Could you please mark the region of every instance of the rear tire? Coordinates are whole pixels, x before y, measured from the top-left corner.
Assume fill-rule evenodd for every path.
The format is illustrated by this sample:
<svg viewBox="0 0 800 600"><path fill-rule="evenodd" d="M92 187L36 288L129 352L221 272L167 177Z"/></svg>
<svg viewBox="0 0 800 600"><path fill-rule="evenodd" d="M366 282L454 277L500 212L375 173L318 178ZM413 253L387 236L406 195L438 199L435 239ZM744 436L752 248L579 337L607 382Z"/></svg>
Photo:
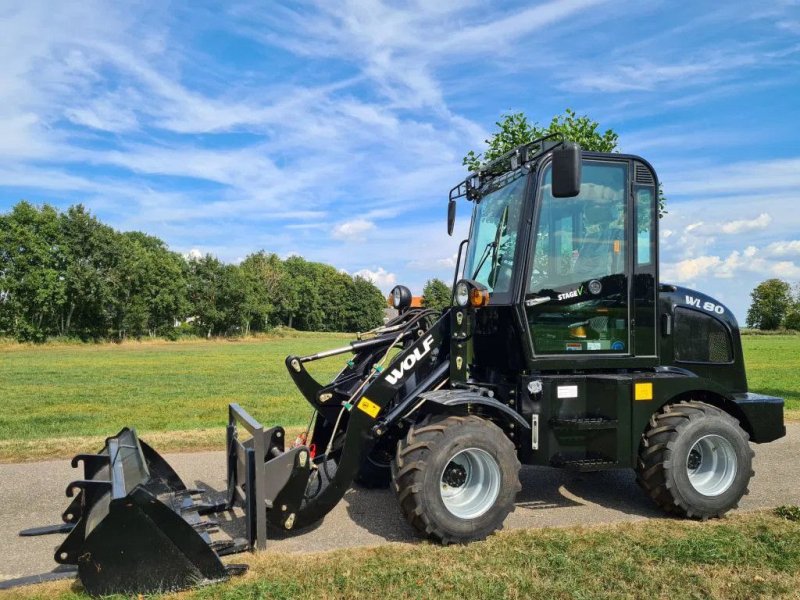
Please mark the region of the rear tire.
<svg viewBox="0 0 800 600"><path fill-rule="evenodd" d="M483 539L494 531L500 529L506 517L514 508L514 501L521 488L519 477L520 464L514 445L501 429L490 421L474 416L433 416L410 428L406 437L398 442L397 452L392 464L393 481L402 512L411 525L422 535L444 544Z"/></svg>
<svg viewBox="0 0 800 600"><path fill-rule="evenodd" d="M637 469L638 482L655 503L668 513L691 518L705 519L723 516L726 512L737 507L740 500L748 491L747 487L753 474L752 461L754 454L749 445L749 436L732 416L717 407L697 401L685 401L672 405L668 405L651 417L649 426L642 438Z"/></svg>

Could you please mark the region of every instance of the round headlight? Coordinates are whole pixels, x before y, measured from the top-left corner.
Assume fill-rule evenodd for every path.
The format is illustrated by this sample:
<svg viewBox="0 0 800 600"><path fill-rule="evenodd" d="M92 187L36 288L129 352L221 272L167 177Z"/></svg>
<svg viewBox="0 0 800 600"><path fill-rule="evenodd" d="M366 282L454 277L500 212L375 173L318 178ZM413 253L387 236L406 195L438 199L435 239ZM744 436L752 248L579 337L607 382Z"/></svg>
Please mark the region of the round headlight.
<svg viewBox="0 0 800 600"><path fill-rule="evenodd" d="M455 293L455 300L457 305L461 307L466 307L468 304L470 299L469 296L470 289L468 284L464 281L460 281L456 286Z"/></svg>
<svg viewBox="0 0 800 600"><path fill-rule="evenodd" d="M393 287L391 294L391 303L392 307L402 313L410 307L412 303L412 296L410 291L407 287L400 285Z"/></svg>

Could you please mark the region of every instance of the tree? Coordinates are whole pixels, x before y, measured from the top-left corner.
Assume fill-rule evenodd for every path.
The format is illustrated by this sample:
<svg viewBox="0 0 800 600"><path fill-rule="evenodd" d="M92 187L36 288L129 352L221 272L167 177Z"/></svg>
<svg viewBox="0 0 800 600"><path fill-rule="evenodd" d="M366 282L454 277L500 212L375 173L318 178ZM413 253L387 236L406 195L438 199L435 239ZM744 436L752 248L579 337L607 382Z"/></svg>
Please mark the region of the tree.
<svg viewBox="0 0 800 600"><path fill-rule="evenodd" d="M800 331L800 306L796 302L788 311L784 319L784 327L791 330Z"/></svg>
<svg viewBox="0 0 800 600"><path fill-rule="evenodd" d="M189 262L181 255L170 251L161 239L139 232L119 232L102 223L79 204L62 213L53 207L20 202L7 214L0 214L0 335L10 335L26 341L44 341L51 336L75 336L86 339L176 335L175 323L191 316L195 328L204 336L240 334L266 330L281 323L303 330L330 331L368 331L383 322L384 295L371 282L324 264L293 257L283 261L276 255L262 251L249 255L240 265L226 264L210 255Z"/></svg>
<svg viewBox="0 0 800 600"><path fill-rule="evenodd" d="M0 309L0 316L5 332L24 341L44 341L48 335L57 333L58 318L66 302L66 258L64 252L64 241L58 213L54 208L46 205L40 208L23 201L14 206L10 213L0 217L0 293L3 299Z"/></svg>
<svg viewBox="0 0 800 600"><path fill-rule="evenodd" d="M246 301L246 288L243 275L238 266L225 264L209 254L201 258L189 261L189 289L190 313L200 331L208 337L215 335L237 334L244 332L247 323L243 308Z"/></svg>
<svg viewBox="0 0 800 600"><path fill-rule="evenodd" d="M245 334L251 331L266 331L276 324L282 309L286 306L288 300L287 295L289 281L279 257L275 254L267 254L263 250L247 256L240 266L247 288L245 306L247 325Z"/></svg>
<svg viewBox="0 0 800 600"><path fill-rule="evenodd" d="M423 289L422 302L423 306L437 311L441 311L449 307L451 303L451 291L450 287L437 277L427 281Z"/></svg>
<svg viewBox="0 0 800 600"><path fill-rule="evenodd" d="M59 334L64 335L77 334L83 339L106 337L111 327L115 301L115 284L113 276L120 262L120 245L115 231L97 220L80 204L68 209L60 218L66 258L66 301L59 319Z"/></svg>
<svg viewBox="0 0 800 600"><path fill-rule="evenodd" d="M362 332L370 330L380 325L383 321L386 299L382 292L370 281L359 276L355 276L349 289L347 317L344 331L357 332Z"/></svg>
<svg viewBox="0 0 800 600"><path fill-rule="evenodd" d="M164 335L169 336L173 333L175 322L184 318L188 310L187 291L187 265L185 259L179 254L169 251L162 240L139 232L127 232L118 235L117 240L120 257L113 274L116 287L115 293L116 303L114 322L117 334L121 339L129 335L134 337Z"/></svg>
<svg viewBox="0 0 800 600"><path fill-rule="evenodd" d="M782 280L773 278L762 282L751 293L751 305L747 314L747 326L764 330L773 330L779 328L783 323L786 315L793 303L790 285Z"/></svg>
<svg viewBox="0 0 800 600"><path fill-rule="evenodd" d="M484 165L521 145L550 134L559 133L567 140L577 142L583 150L599 152L617 152L618 134L609 128L602 133L599 129L599 123L586 115L578 116L574 110L567 108L563 115L554 116L548 126L544 127L536 123L530 123L525 114L521 112L503 114L500 121L495 122L497 129L485 142L487 147L482 154L470 150L461 162L471 171L477 171ZM666 214L666 201L660 184L658 193L659 203L659 216Z"/></svg>
<svg viewBox="0 0 800 600"><path fill-rule="evenodd" d="M783 327L790 330L800 331L800 284L796 284L790 305L784 318Z"/></svg>

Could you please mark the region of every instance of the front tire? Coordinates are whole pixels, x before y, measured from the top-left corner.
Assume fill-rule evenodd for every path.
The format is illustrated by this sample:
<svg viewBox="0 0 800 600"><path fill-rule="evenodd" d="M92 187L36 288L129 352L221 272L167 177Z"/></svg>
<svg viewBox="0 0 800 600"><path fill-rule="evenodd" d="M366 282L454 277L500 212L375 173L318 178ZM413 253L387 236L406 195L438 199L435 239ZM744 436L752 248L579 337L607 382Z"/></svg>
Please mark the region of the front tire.
<svg viewBox="0 0 800 600"><path fill-rule="evenodd" d="M705 519L722 516L730 510L737 507L740 500L748 491L747 487L753 474L752 465L753 452L749 445L749 436L732 416L717 407L697 401L685 401L665 407L651 418L649 426L642 438L637 469L637 479L649 496L666 512L690 518Z"/></svg>
<svg viewBox="0 0 800 600"><path fill-rule="evenodd" d="M392 464L393 481L402 512L409 522L421 535L442 543L463 542L483 539L494 531L500 529L507 515L513 510L516 495L520 490L519 474L520 466L514 445L501 429L490 421L474 416L434 416L410 428L406 437L398 442L397 452Z"/></svg>

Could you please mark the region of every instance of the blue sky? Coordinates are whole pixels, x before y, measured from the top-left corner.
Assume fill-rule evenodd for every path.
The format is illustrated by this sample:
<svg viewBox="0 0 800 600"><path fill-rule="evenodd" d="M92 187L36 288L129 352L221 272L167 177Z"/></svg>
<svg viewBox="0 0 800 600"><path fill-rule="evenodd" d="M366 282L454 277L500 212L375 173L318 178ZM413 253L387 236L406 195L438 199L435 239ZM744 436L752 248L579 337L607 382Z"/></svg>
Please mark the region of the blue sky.
<svg viewBox="0 0 800 600"><path fill-rule="evenodd" d="M258 249L328 262L349 272L370 276L384 290L401 281L418 292L428 277L451 277L458 237L447 238L444 220L447 191L464 175L461 159L468 149L479 149L501 113L518 110L543 123L570 106L620 133L620 149L645 156L656 166L669 199L669 214L662 222L662 279L696 287L724 301L743 319L753 285L770 276L800 280L800 2L706 2L566 0L547 2L450 1L397 3L380 1L306 2L8 2L0 6L0 211L22 199L64 207L81 201L103 220L122 230L138 229L164 238L176 252L210 252L233 262ZM456 234L466 230L464 206Z"/></svg>

